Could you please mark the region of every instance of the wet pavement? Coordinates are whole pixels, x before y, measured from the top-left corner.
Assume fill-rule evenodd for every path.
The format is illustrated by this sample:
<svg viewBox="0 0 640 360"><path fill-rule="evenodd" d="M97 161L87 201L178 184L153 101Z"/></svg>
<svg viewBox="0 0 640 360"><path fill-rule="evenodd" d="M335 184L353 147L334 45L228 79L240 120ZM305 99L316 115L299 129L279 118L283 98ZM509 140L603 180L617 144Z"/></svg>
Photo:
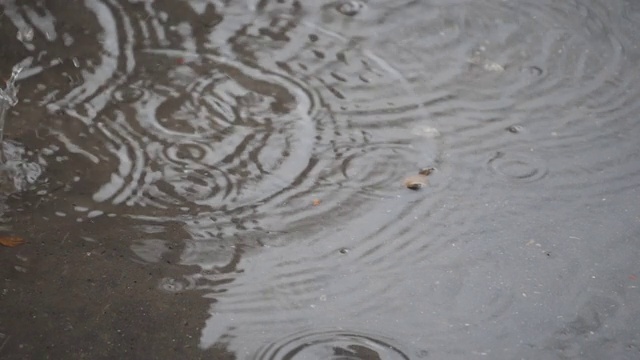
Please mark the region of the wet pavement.
<svg viewBox="0 0 640 360"><path fill-rule="evenodd" d="M0 249L0 359L14 359L640 359L640 142L640 7L633 1L310 1L160 1L88 0L63 2L5 1L0 6L0 75L6 81L17 68L16 105L5 104L0 237L18 236L26 243Z"/></svg>

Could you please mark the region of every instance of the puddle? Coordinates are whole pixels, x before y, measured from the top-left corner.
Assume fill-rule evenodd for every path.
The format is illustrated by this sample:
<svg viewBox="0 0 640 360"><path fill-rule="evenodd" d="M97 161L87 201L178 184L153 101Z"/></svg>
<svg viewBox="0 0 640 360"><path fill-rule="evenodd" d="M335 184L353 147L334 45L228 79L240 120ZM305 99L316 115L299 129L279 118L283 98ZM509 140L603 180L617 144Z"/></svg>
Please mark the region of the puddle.
<svg viewBox="0 0 640 360"><path fill-rule="evenodd" d="M497 358L633 358L637 351L638 313L628 305L637 294L638 210L640 80L637 71L640 10L627 1L503 2L330 1L148 2L117 0L62 4L8 2L2 5L0 76L10 84L0 94L3 164L0 168L1 236L20 236L25 244L0 248L0 326L0 356L9 359L68 357L265 359L324 358L346 359ZM425 176L417 173L430 167L438 170Z"/></svg>

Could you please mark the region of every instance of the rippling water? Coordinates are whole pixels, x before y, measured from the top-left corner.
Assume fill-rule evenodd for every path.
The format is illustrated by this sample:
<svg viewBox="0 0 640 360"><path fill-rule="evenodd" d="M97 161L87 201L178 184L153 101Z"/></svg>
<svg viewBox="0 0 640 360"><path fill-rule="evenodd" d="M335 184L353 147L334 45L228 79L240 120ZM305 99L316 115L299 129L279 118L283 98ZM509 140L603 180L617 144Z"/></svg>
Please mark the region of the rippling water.
<svg viewBox="0 0 640 360"><path fill-rule="evenodd" d="M6 1L3 5L1 74L7 78L13 65L21 63L19 102L7 115L5 143L29 155L29 185L8 201L7 222L33 239L26 247L1 254L12 266L4 277L21 284L14 271L37 285L44 255L64 260L66 290L77 287L83 271L111 274L118 270L149 287L130 302L111 303L125 291L105 291L105 298L87 301L85 312L101 314L145 303L152 319L163 319L161 334L177 332L187 317L195 329L175 336L197 339L198 352L252 359L576 358L640 357L640 313L633 305L637 297L640 165L639 40L640 8L632 1L311 1L155 1L89 0L55 3ZM3 325L0 316L0 351L18 359L41 352L18 326ZM436 167L427 186L415 192L403 187L403 179L426 167ZM73 292L55 290L39 306L56 308ZM166 308L175 298L190 303L205 299L205 306ZM117 255L108 264L87 258L110 251ZM64 336L36 329L40 337L56 343ZM66 319L77 330L81 315L70 313ZM102 275L103 282L125 284L124 278ZM114 329L101 329L106 338Z"/></svg>

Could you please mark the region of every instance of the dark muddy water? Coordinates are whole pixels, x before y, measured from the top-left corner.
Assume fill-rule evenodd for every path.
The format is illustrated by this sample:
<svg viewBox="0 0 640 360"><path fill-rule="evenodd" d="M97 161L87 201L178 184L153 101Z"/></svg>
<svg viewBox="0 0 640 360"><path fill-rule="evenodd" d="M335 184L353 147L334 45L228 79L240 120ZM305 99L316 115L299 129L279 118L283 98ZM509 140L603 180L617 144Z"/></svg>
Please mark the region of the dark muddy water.
<svg viewBox="0 0 640 360"><path fill-rule="evenodd" d="M25 245L0 248L0 356L4 359L115 359L640 359L640 52L640 6L635 0L393 1L136 1L132 0L6 1L0 7L0 74L7 80L16 64L20 71L16 104L6 111L1 235L24 237ZM405 188L404 179L428 167L436 168L417 192Z"/></svg>

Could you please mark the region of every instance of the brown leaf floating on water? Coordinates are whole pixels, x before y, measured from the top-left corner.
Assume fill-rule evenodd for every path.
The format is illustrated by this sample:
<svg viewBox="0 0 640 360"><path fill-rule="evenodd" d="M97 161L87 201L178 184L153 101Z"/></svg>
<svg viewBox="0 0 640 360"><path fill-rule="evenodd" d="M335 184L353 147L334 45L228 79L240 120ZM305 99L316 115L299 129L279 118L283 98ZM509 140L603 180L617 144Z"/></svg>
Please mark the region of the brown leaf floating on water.
<svg viewBox="0 0 640 360"><path fill-rule="evenodd" d="M428 184L427 176L423 175L414 175L407 177L404 181L404 186L412 190L418 190L424 186Z"/></svg>
<svg viewBox="0 0 640 360"><path fill-rule="evenodd" d="M315 200L314 198L312 202L313 206L317 206L320 205L321 201L321 200L316 198Z"/></svg>
<svg viewBox="0 0 640 360"><path fill-rule="evenodd" d="M0 245L7 247L15 247L19 245L21 245L25 242L23 238L16 236L4 236L0 237Z"/></svg>
<svg viewBox="0 0 640 360"><path fill-rule="evenodd" d="M412 175L405 178L404 182L404 186L412 190L418 190L427 185L428 185L428 176L436 169L432 168L424 168L419 171L418 175Z"/></svg>

